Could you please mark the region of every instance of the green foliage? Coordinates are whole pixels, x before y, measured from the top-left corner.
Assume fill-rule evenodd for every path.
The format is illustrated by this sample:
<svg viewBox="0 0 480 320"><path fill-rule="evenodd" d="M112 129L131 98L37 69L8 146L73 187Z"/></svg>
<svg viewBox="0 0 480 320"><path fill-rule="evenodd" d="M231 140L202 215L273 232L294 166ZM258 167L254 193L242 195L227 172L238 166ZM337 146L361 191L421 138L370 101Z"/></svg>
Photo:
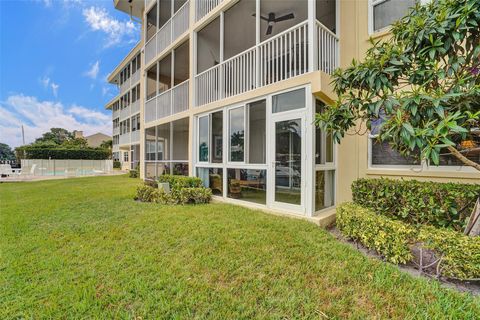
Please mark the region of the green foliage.
<svg viewBox="0 0 480 320"><path fill-rule="evenodd" d="M74 148L54 147L32 146L23 146L15 149L18 159L72 159L95 160L102 160L111 158L111 153L109 150L100 148L92 148L88 147L84 148Z"/></svg>
<svg viewBox="0 0 480 320"><path fill-rule="evenodd" d="M358 179L352 183L353 201L359 204L385 216L402 220L413 225L429 225L450 228L459 231L463 230L473 209L476 199L480 193L480 185L451 183L422 182L414 180L395 180L383 179Z"/></svg>
<svg viewBox="0 0 480 320"><path fill-rule="evenodd" d="M438 257L442 257L440 264L440 274L446 277L466 280L480 278L480 237L468 237L461 233L450 230L438 228L431 226L422 226L417 228L407 223L389 218L354 203L345 203L337 207L337 226L343 235L360 243L369 249L373 249L393 263L406 263L412 260L413 256L411 248L416 245L433 250Z"/></svg>
<svg viewBox="0 0 480 320"><path fill-rule="evenodd" d="M121 162L119 161L113 161L113 168L116 169L120 169L121 167Z"/></svg>
<svg viewBox="0 0 480 320"><path fill-rule="evenodd" d="M140 176L140 165L138 162L137 165L136 164L135 169L129 171L129 177L132 178L139 178Z"/></svg>
<svg viewBox="0 0 480 320"><path fill-rule="evenodd" d="M15 160L15 154L8 144L0 143L0 160Z"/></svg>
<svg viewBox="0 0 480 320"><path fill-rule="evenodd" d="M440 264L441 268L441 272L444 276L466 280L467 279L480 279L480 237L470 237L460 233L449 230L439 229L430 226L426 226L421 228L417 239L422 242L425 247L431 249L443 257Z"/></svg>
<svg viewBox="0 0 480 320"><path fill-rule="evenodd" d="M210 189L202 187L189 187L181 188L177 187L172 189L170 193L166 193L164 190L151 186L150 183L145 183L137 188L135 199L144 202L151 202L169 205L201 204L205 204L210 202L212 194Z"/></svg>
<svg viewBox="0 0 480 320"><path fill-rule="evenodd" d="M84 148L88 147L88 141L84 138L71 138L73 139L66 140L60 145L64 148L70 148L74 149L76 148L81 149L79 148Z"/></svg>
<svg viewBox="0 0 480 320"><path fill-rule="evenodd" d="M41 138L37 138L34 143L50 143L54 144L59 145L63 144L66 141L74 138L74 134L71 132L65 129L61 128L51 128L49 132L44 133Z"/></svg>
<svg viewBox="0 0 480 320"><path fill-rule="evenodd" d="M339 98L336 103L326 108L325 112L317 115L316 123L333 134L334 139L339 142L349 129L356 128L358 121L366 123L368 129L372 129L372 121L383 122L378 129L378 140L389 142L390 146L405 156L415 156L419 150L420 158L430 160L435 166L439 164L440 154L447 150L463 162L480 170L480 166L470 161L458 151L465 153L479 144L480 106L480 0L437 0L425 5L417 4L409 14L392 27L392 36L375 43L367 52L362 62L355 61L344 70L337 70L333 77L334 90ZM474 146L465 147L464 141L473 142Z"/></svg>
<svg viewBox="0 0 480 320"><path fill-rule="evenodd" d="M384 256L387 261L397 264L402 263L406 263L413 258L410 247L414 242L415 229L402 222L393 220L383 216L375 214L370 210L353 203L345 203L337 207L336 224L338 228L345 236L361 243L367 248L375 250Z"/></svg>
<svg viewBox="0 0 480 320"><path fill-rule="evenodd" d="M110 139L108 140L102 141L101 145L100 143L100 148L108 149L112 149L113 143L112 139Z"/></svg>
<svg viewBox="0 0 480 320"><path fill-rule="evenodd" d="M158 178L158 182L163 183L169 183L171 189L182 188L198 188L203 187L203 184L201 179L197 177L192 177L176 175L163 175Z"/></svg>

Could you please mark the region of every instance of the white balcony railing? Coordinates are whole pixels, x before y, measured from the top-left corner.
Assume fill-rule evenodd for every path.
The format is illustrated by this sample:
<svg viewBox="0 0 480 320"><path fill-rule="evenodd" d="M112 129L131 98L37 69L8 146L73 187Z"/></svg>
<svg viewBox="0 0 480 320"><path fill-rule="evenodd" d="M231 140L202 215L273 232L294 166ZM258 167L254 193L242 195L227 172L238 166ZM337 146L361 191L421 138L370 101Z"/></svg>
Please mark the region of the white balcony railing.
<svg viewBox="0 0 480 320"><path fill-rule="evenodd" d="M120 135L119 138L119 145L131 144L130 143L130 133L125 133L127 134Z"/></svg>
<svg viewBox="0 0 480 320"><path fill-rule="evenodd" d="M130 88L131 83L130 82L131 79L130 78L128 79L120 85L120 94L122 94L128 91Z"/></svg>
<svg viewBox="0 0 480 320"><path fill-rule="evenodd" d="M317 35L317 41L315 49L317 50L318 54L318 62L317 68L322 71L328 74L332 74L335 69L338 68L339 64L338 60L339 58L339 38L332 32L326 27L318 21L316 21Z"/></svg>
<svg viewBox="0 0 480 320"><path fill-rule="evenodd" d="M113 128L113 135L118 135L119 133L119 127L115 127L117 128Z"/></svg>
<svg viewBox="0 0 480 320"><path fill-rule="evenodd" d="M125 119L126 118L130 117L130 107L128 106L120 110L120 118L119 116L120 121Z"/></svg>
<svg viewBox="0 0 480 320"><path fill-rule="evenodd" d="M137 70L131 77L131 85L133 85L137 83L140 79L140 74L141 74L140 70Z"/></svg>
<svg viewBox="0 0 480 320"><path fill-rule="evenodd" d="M131 137L130 142L131 144L138 143L140 140L140 131L136 130L137 131L132 131L131 133Z"/></svg>
<svg viewBox="0 0 480 320"><path fill-rule="evenodd" d="M196 4L196 13L195 18L196 16L196 21L198 21L205 16L224 0L197 0L195 4Z"/></svg>
<svg viewBox="0 0 480 320"><path fill-rule="evenodd" d="M136 100L135 102L131 103L130 107L131 111L130 109L130 115L133 115L139 112L140 110L140 100Z"/></svg>
<svg viewBox="0 0 480 320"><path fill-rule="evenodd" d="M318 62L308 58L308 22L305 21L207 70L195 76L195 105L199 106L211 103L215 101L237 95L271 84L307 73L311 70L320 70L330 74L338 67L338 37L327 28L317 21L315 31L314 48L318 53Z"/></svg>
<svg viewBox="0 0 480 320"><path fill-rule="evenodd" d="M167 117L174 114L188 110L189 100L189 81L187 80L168 90L147 101L145 105L145 114L144 118L146 123L150 122Z"/></svg>
<svg viewBox="0 0 480 320"><path fill-rule="evenodd" d="M151 62L156 56L162 52L177 39L186 32L189 28L189 17L190 1L187 1L157 32L145 45L145 65Z"/></svg>
<svg viewBox="0 0 480 320"><path fill-rule="evenodd" d="M117 111L113 111L112 115L112 119L115 119L119 117L120 116L120 112L118 109Z"/></svg>

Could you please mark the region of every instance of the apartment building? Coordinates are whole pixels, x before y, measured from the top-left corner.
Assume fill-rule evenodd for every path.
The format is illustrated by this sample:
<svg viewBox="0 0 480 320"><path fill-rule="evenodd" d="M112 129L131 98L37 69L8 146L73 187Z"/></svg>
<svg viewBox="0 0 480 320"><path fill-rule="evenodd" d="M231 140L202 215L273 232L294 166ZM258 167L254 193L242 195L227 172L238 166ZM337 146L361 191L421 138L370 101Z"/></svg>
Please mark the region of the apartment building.
<svg viewBox="0 0 480 320"><path fill-rule="evenodd" d="M443 155L440 167L412 163L389 148L372 140L374 133L347 136L339 146L333 143L331 136L313 125L315 113L321 112L324 105L335 99L331 86L331 74L336 67L349 65L353 58L360 59L368 47L370 37L377 39L388 36L388 26L403 15L415 1L369 0L152 0L143 1L114 0L115 7L142 22L142 40L112 73L109 81L120 85L120 95L106 107L113 109L113 123L139 115L139 129L135 134L127 129L127 143L122 143L122 129L117 130L116 152L124 152L136 147L135 154L140 163L143 178L154 178L166 173L199 176L220 200L307 217L332 217L335 204L351 199L350 184L356 179L362 177L414 178L424 180L474 182L480 180L480 174L473 169L462 166L452 156ZM113 106L138 83L140 87L139 105L130 109L124 117L116 115L122 110ZM122 72L138 54L141 58L140 75L122 90ZM126 74L132 79L133 68Z"/></svg>
<svg viewBox="0 0 480 320"><path fill-rule="evenodd" d="M112 111L112 125L113 129L112 136L112 145L113 159L121 162L121 169L126 170L135 169L140 162L141 143L140 136L141 125L140 110L141 103L143 103L141 91L140 79L142 72L141 68L142 64L141 52L142 48L142 41L140 41L129 53L125 58L109 76L108 79L109 83L116 85L119 93L111 101L107 103L106 108Z"/></svg>

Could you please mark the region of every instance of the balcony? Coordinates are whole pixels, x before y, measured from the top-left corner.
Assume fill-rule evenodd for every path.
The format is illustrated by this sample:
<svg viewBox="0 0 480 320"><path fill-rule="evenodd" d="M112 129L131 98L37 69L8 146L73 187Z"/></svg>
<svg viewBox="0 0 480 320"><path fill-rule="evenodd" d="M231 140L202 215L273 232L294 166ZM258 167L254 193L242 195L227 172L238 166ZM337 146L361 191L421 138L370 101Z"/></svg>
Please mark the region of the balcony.
<svg viewBox="0 0 480 320"><path fill-rule="evenodd" d="M311 60L308 55L309 47L308 35L309 33L307 20L276 35L265 41L202 72L195 76L195 105L200 106L247 92L268 85L307 73L311 70L319 70L331 75L338 66L339 40L334 33L317 20L315 24L313 49L314 47L314 56Z"/></svg>
<svg viewBox="0 0 480 320"><path fill-rule="evenodd" d="M131 85L131 78L128 78L126 81L121 84L119 88L120 92L120 94L122 94L126 92L130 89Z"/></svg>
<svg viewBox="0 0 480 320"><path fill-rule="evenodd" d="M189 29L189 23L190 1L187 1L184 5L177 10L174 14L148 41L145 46L145 65L148 65L152 61L169 46Z"/></svg>
<svg viewBox="0 0 480 320"><path fill-rule="evenodd" d="M136 131L131 132L130 142L131 144L135 144L140 142L140 131L136 130Z"/></svg>
<svg viewBox="0 0 480 320"><path fill-rule="evenodd" d="M141 74L140 70L138 70L134 73L133 74L130 79L131 81L131 85L134 85L140 81L140 74Z"/></svg>
<svg viewBox="0 0 480 320"><path fill-rule="evenodd" d="M132 103L131 102L130 109L131 109L130 111L130 115L133 115L139 112L140 112L140 100L138 100L136 101Z"/></svg>
<svg viewBox="0 0 480 320"><path fill-rule="evenodd" d="M119 115L120 120L123 120L129 117L130 117L131 114L130 110L130 106L128 106L120 110L120 117Z"/></svg>
<svg viewBox="0 0 480 320"><path fill-rule="evenodd" d="M200 0L196 2L196 10L195 15L196 21L198 21L208 14L210 12L222 2L224 0Z"/></svg>
<svg viewBox="0 0 480 320"><path fill-rule="evenodd" d="M124 145L132 143L129 141L131 141L130 137L130 133L125 133L127 134L123 134L119 136L119 145Z"/></svg>
<svg viewBox="0 0 480 320"><path fill-rule="evenodd" d="M145 105L145 123L147 123L188 110L189 102L189 81L187 80L168 90L147 101Z"/></svg>
<svg viewBox="0 0 480 320"><path fill-rule="evenodd" d="M113 135L119 135L119 127L115 127L117 128L113 128Z"/></svg>

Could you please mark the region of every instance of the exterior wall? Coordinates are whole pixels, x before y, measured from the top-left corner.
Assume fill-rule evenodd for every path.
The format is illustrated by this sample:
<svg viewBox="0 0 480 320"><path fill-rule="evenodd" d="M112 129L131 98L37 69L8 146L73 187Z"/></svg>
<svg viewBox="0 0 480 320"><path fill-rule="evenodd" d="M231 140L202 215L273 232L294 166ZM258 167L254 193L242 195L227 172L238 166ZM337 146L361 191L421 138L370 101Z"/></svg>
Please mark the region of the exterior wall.
<svg viewBox="0 0 480 320"><path fill-rule="evenodd" d="M98 147L100 146L102 142L113 139L112 138L112 137L101 133L97 133L89 136L84 137L87 141L89 146L94 147Z"/></svg>
<svg viewBox="0 0 480 320"><path fill-rule="evenodd" d="M233 5L237 0L229 0L219 1L219 5L198 21L195 16L196 12L195 7L199 1L190 0L190 29L174 41L146 66L143 59L140 80L141 87L140 104L140 117L141 121L140 140L140 158L142 178L145 178L145 91L145 73L147 69L176 47L188 39L190 48L190 57L189 106L188 110L183 112L159 119L148 124L148 128L184 118L189 118L189 132L188 147L189 171L190 175L194 175L194 166L193 159L195 131L194 127L196 115L241 102L299 86L306 85L310 87L313 95L327 103L333 101L335 97L330 86L331 78L325 73L318 71L311 72L253 90L248 92L200 106L194 108L194 95L196 68L195 52L196 32L202 28L218 16L219 12ZM368 161L368 135L357 136L346 136L336 148L336 203L351 200L350 186L353 181L361 177L375 178L382 177L414 179L447 182L455 181L471 183L480 181L480 173L432 168L420 171L415 171L407 169L393 169L369 168ZM388 36L388 30L371 35L369 33L369 1L337 0L337 11L338 27L336 32L340 39L339 43L340 49L339 63L341 67L348 66L353 59L361 59L369 45L368 41L371 36L377 39ZM152 7L154 1L149 1L142 16L145 20L145 12ZM141 47L144 43L145 27L143 24ZM316 18L310 12L309 21ZM310 0L309 8L313 7ZM122 70L120 65L116 70Z"/></svg>

